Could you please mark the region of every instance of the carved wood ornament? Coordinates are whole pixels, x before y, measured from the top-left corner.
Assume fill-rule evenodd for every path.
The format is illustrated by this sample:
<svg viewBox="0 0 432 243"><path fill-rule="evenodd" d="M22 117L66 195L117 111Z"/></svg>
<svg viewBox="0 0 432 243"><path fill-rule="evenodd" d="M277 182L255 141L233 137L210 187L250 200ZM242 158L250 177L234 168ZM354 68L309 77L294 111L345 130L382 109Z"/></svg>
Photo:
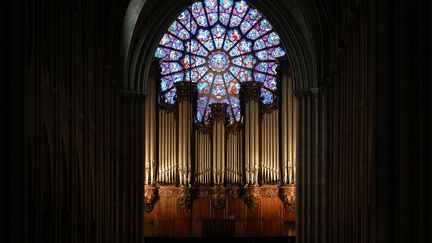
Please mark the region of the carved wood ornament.
<svg viewBox="0 0 432 243"><path fill-rule="evenodd" d="M279 196L286 210L293 213L295 212L296 204L296 191L295 186L289 186L285 187L281 187L279 190Z"/></svg>
<svg viewBox="0 0 432 243"><path fill-rule="evenodd" d="M144 208L146 213L150 213L154 208L154 206L158 199L159 198L158 193L158 188L153 186L145 186L144 203L145 204Z"/></svg>

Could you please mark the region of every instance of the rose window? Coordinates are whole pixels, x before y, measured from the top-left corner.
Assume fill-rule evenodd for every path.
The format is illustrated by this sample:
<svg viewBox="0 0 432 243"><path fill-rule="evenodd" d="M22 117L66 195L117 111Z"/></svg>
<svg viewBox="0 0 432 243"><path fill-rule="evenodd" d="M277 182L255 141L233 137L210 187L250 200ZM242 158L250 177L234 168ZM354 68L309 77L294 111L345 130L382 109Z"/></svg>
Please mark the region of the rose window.
<svg viewBox="0 0 432 243"><path fill-rule="evenodd" d="M162 38L154 56L158 58L161 72L160 91L163 98L162 102L169 104L176 104L176 93L175 82L196 82L198 96L195 122L200 123L206 123L211 113L210 105L214 103L228 103L227 110L231 123L241 122L240 94L240 83L250 81L263 82L261 92L262 104L272 104L275 100L275 93L277 89L277 69L279 65L279 58L285 55L279 36L259 11L248 5L246 1L222 0L195 1L192 6L182 12L169 28Z"/></svg>

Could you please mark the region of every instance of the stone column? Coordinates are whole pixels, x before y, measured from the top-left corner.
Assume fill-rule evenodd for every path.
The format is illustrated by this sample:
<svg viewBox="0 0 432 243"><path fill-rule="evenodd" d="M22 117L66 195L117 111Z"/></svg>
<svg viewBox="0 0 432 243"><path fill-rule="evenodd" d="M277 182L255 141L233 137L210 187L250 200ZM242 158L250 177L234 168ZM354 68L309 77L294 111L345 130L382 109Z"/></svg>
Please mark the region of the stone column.
<svg viewBox="0 0 432 243"><path fill-rule="evenodd" d="M192 98L193 84L190 82L180 82L176 84L177 91L178 113L178 162L179 184L181 186L189 185L191 183L192 157L191 151L192 137L191 138L192 130Z"/></svg>
<svg viewBox="0 0 432 243"><path fill-rule="evenodd" d="M226 144L225 133L225 128L226 114L227 104L223 103L216 103L210 105L212 111L213 133L212 139L213 143L213 183L216 185L222 185L225 181L225 148Z"/></svg>
<svg viewBox="0 0 432 243"><path fill-rule="evenodd" d="M251 185L258 185L259 161L260 163L259 154L259 112L260 90L262 84L257 82L245 82L241 84L241 93L244 112L245 136L245 162L246 184Z"/></svg>

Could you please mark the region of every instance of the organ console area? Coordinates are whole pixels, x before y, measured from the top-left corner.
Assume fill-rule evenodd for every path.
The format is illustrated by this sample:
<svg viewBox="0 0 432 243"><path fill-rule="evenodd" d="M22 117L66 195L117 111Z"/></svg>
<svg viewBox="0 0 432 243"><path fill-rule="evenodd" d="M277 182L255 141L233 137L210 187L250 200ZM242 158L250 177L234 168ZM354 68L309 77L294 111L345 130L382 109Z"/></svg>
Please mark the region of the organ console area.
<svg viewBox="0 0 432 243"><path fill-rule="evenodd" d="M214 102L211 106L211 115L206 123L196 123L196 89L194 84L189 82L176 82L177 97L175 105L166 104L160 96L157 81L150 82L149 93L146 99L145 112L145 233L147 237L203 237L218 234L227 234L238 237L249 236L289 236L295 234L296 162L295 99L293 93L293 77L290 71L281 72L276 102L265 106L261 101L260 91L263 84L254 81L241 83L240 93L242 117L240 122L230 122L226 114L227 104Z"/></svg>

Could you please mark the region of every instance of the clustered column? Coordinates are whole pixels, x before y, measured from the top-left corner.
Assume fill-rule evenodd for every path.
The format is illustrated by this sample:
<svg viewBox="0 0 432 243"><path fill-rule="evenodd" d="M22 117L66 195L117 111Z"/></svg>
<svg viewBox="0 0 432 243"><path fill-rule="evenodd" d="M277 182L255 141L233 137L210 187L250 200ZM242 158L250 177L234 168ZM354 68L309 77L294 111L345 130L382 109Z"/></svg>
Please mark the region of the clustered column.
<svg viewBox="0 0 432 243"><path fill-rule="evenodd" d="M180 82L176 84L177 91L178 113L178 153L179 157L178 161L179 183L182 186L191 184L192 161L191 156L191 148L192 140L191 142L192 126L192 105L191 101L192 97L193 85L191 82Z"/></svg>
<svg viewBox="0 0 432 243"><path fill-rule="evenodd" d="M258 185L259 162L259 107L260 93L261 83L255 82L245 82L241 84L242 92L242 101L244 105L244 109L245 141L245 162L246 184L253 185Z"/></svg>
<svg viewBox="0 0 432 243"><path fill-rule="evenodd" d="M226 149L225 148L226 144L225 133L225 128L226 114L227 104L221 103L216 103L210 105L212 111L213 133L212 139L213 143L213 181L215 185L223 185L225 181L225 153Z"/></svg>

